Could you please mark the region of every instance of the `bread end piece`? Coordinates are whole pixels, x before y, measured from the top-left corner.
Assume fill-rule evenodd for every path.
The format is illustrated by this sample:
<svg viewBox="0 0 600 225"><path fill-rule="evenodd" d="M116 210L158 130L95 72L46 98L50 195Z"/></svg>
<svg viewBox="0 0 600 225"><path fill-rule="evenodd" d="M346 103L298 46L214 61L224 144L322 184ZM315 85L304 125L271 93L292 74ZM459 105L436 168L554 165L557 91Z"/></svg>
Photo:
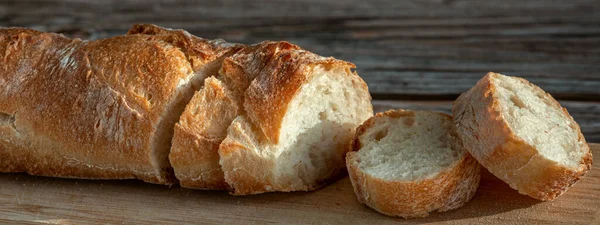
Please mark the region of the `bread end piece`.
<svg viewBox="0 0 600 225"><path fill-rule="evenodd" d="M369 130L379 126L376 121L385 117L396 118L401 118L404 125L411 126L414 121L415 113L421 114L425 113L439 117L443 120L453 120L450 116L442 113L402 110L392 110L379 113L365 122L358 128L351 145L352 150L346 155L346 162L350 178L355 192L360 202L386 215L407 218L427 217L430 212L436 211L443 212L461 207L474 196L479 185L480 179L480 167L476 160L465 150L461 150L462 154L452 163L435 174L420 178L415 180L387 179L375 176L364 170L359 166L362 160L358 152L365 143L361 143L362 135ZM447 134L453 148L462 148L462 142L457 138L450 121L445 129L452 130ZM376 131L372 138L379 139L390 134L388 129L382 129L386 132ZM403 126L398 123L393 126Z"/></svg>
<svg viewBox="0 0 600 225"><path fill-rule="evenodd" d="M344 156L348 149L348 145L357 125L372 115L371 99L366 84L352 69L355 65L343 61L319 56L286 42L263 42L237 53L224 61L221 75L229 77L233 84L244 96L244 112L237 117L229 128L227 136L221 144L219 151L221 165L225 175L225 180L231 185L233 195L255 194L276 191L307 191L317 189L344 173L345 169Z"/></svg>
<svg viewBox="0 0 600 225"><path fill-rule="evenodd" d="M564 108L551 96L538 87L521 78L510 77L490 72L477 83L474 87L467 92L462 94L454 103L453 107L454 121L459 133L467 148L476 159L493 174L521 193L543 201L553 200L562 194L585 175L592 165L592 154L580 130L579 126Z"/></svg>

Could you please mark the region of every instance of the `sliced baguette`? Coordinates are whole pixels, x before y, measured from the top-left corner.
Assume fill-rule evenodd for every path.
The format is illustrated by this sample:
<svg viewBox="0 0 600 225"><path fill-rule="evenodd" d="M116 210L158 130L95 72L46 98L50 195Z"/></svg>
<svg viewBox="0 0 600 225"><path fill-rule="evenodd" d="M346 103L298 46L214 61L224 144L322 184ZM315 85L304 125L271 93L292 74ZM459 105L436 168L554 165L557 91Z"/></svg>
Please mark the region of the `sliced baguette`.
<svg viewBox="0 0 600 225"><path fill-rule="evenodd" d="M563 193L580 179L591 168L592 162L591 152L580 130L579 126L564 108L551 96L538 87L521 78L505 76L500 74L490 72L478 82L475 86L456 100L453 107L453 112L455 119L455 124L467 148L476 159L493 174L507 183L521 194L525 194L537 199L546 201L555 199Z"/></svg>
<svg viewBox="0 0 600 225"><path fill-rule="evenodd" d="M244 109L228 128L227 135L219 147L220 162L225 180L230 186L232 193L237 195L252 194L274 191L304 191L317 189L345 171L344 157L351 139L357 126L372 115L371 99L365 82L353 70L354 64L330 58L325 58L303 50L297 46L286 42L264 42L245 49L225 59L220 73L231 87L239 93Z"/></svg>
<svg viewBox="0 0 600 225"><path fill-rule="evenodd" d="M173 128L188 101L199 87L206 76L203 69L209 62L238 47L219 40L212 41L195 37L182 30L172 30L150 25L135 25L127 35L94 41L85 41L67 38L61 35L17 28L0 29L0 51L5 53L0 71L0 172L25 172L36 175L76 178L101 179L125 179L138 178L148 182L164 184L174 183L168 156Z"/></svg>
<svg viewBox="0 0 600 225"><path fill-rule="evenodd" d="M391 110L383 113L379 113L365 122L358 128L352 144L352 150L346 155L346 163L354 190L360 202L386 215L408 218L417 217L424 217L433 211L446 211L458 208L463 205L473 197L479 185L480 177L480 166L463 147L462 141L458 138L450 116L445 114L425 111Z"/></svg>

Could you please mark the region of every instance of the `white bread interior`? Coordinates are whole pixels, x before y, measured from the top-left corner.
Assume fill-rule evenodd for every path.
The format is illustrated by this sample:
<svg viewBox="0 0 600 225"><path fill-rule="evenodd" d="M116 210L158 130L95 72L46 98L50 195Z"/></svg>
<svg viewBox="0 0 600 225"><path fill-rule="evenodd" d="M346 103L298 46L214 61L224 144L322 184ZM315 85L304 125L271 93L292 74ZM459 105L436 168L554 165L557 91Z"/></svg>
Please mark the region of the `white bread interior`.
<svg viewBox="0 0 600 225"><path fill-rule="evenodd" d="M355 75L345 67L328 67L317 65L309 76L310 80L306 81L290 102L282 122L279 134L279 141L276 145L264 138L258 129L243 115L238 117L229 128L227 137L222 143L219 151L221 156L220 162L225 173L225 178L232 187L235 194L253 194L271 191L285 191L312 190L322 186L329 180L341 173L344 167L344 156L354 132L355 127L372 115L372 108L368 91L357 86L356 80L347 78Z"/></svg>
<svg viewBox="0 0 600 225"><path fill-rule="evenodd" d="M347 154L346 161L351 181L359 201L364 204L386 215L408 218L428 216L430 212L435 211L443 212L461 207L473 197L479 185L480 177L480 169L479 165L464 148L462 142L457 136L451 117L446 114L426 111L391 110L384 113L380 113L368 120L359 127L353 142L353 150Z"/></svg>
<svg viewBox="0 0 600 225"><path fill-rule="evenodd" d="M578 125L564 108L550 95L538 87L522 78L505 76L497 73L489 72L472 88L463 94L454 102L452 111L454 116L455 125L469 152L485 167L496 176L521 193L543 201L553 200L565 192L585 175L592 165L592 157L591 152Z"/></svg>
<svg viewBox="0 0 600 225"><path fill-rule="evenodd" d="M587 152L587 148L585 142L581 142L578 138L578 128L576 124L572 122L560 107L556 107L553 102L554 100L544 93L530 87L517 78L501 75L492 81L496 88L496 96L501 107L501 112L508 125L513 132L527 143L537 149L539 153L546 158L565 166L575 168L579 166L581 159Z"/></svg>
<svg viewBox="0 0 600 225"><path fill-rule="evenodd" d="M449 130L453 126L452 121L435 113L419 112L413 117L383 117L376 121L374 125L359 137L364 146L357 152L361 160L358 164L359 168L374 177L392 181L411 181L430 178L457 162L464 156L465 150L461 147L453 147Z"/></svg>

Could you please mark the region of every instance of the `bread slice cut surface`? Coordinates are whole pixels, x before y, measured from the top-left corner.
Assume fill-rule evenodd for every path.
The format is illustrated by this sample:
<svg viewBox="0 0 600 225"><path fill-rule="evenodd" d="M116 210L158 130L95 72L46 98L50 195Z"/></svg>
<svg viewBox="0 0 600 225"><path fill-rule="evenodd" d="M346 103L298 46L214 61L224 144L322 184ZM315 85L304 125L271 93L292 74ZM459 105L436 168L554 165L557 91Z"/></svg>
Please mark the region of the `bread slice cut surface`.
<svg viewBox="0 0 600 225"><path fill-rule="evenodd" d="M456 127L467 148L476 159L493 174L507 183L519 192L540 200L552 200L558 197L579 180L592 166L592 155L579 126L564 108L550 95L535 85L522 78L512 77L490 72L477 83L474 87L462 95L454 102L453 109Z"/></svg>
<svg viewBox="0 0 600 225"><path fill-rule="evenodd" d="M424 111L391 110L377 115L364 123L358 129L352 145L354 151L349 152L346 159L351 181L359 201L378 211L387 215L398 216L406 218L427 216L431 211L446 211L460 207L473 197L479 184L480 176L479 165L462 146L462 142L458 139L450 116L440 113Z"/></svg>

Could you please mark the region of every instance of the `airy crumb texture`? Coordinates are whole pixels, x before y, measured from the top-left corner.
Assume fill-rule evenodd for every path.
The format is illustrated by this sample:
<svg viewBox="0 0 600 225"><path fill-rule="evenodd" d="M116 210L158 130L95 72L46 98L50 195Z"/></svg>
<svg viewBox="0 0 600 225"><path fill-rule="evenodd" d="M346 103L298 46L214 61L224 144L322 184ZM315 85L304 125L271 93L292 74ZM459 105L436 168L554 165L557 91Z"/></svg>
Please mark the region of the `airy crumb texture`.
<svg viewBox="0 0 600 225"><path fill-rule="evenodd" d="M548 95L545 92L532 88L528 82L524 82L517 78L501 75L497 75L496 79L492 79L492 83L496 88L495 98L497 96L503 118L504 118L512 131L530 145L534 147L545 157L562 165L574 168L578 166L583 155L587 153L587 148L580 143L578 137L578 125L571 119L569 115L564 113L562 108L556 106L556 102Z"/></svg>
<svg viewBox="0 0 600 225"><path fill-rule="evenodd" d="M474 196L480 181L480 166L463 147L462 141L458 138L451 117L445 114L425 111L391 110L386 112L378 114L365 122L358 128L352 145L354 151L348 153L346 161L351 181L359 201L378 211L387 215L396 216L407 218L427 216L432 211L446 211L458 208L466 203Z"/></svg>
<svg viewBox="0 0 600 225"><path fill-rule="evenodd" d="M459 97L454 103L453 112L457 129L467 148L474 157L493 174L507 183L522 194L526 194L534 198L545 201L554 199L563 193L580 179L591 168L592 162L591 152L577 124L564 108L548 94L538 87L521 78L505 76L500 74L490 72L484 77L470 90Z"/></svg>
<svg viewBox="0 0 600 225"><path fill-rule="evenodd" d="M290 110L283 120L279 146L273 146L272 150L276 155L277 167L276 180L291 177L301 186L312 186L316 183L320 184L328 178L338 174L343 169L344 157L356 126L370 116L372 112L368 103L364 101L365 93L358 91L353 87L352 80L346 78L346 71L342 69L328 71L319 65L313 73L314 79L309 83L302 86L299 94L289 104Z"/></svg>
<svg viewBox="0 0 600 225"><path fill-rule="evenodd" d="M449 131L453 125L451 120L436 113L428 112L420 112L413 116L393 117L382 117L375 120L374 126L359 137L363 146L357 153L362 160L358 163L360 169L370 175L382 179L411 181L429 178L434 176L461 158L465 152L462 148L452 149Z"/></svg>

